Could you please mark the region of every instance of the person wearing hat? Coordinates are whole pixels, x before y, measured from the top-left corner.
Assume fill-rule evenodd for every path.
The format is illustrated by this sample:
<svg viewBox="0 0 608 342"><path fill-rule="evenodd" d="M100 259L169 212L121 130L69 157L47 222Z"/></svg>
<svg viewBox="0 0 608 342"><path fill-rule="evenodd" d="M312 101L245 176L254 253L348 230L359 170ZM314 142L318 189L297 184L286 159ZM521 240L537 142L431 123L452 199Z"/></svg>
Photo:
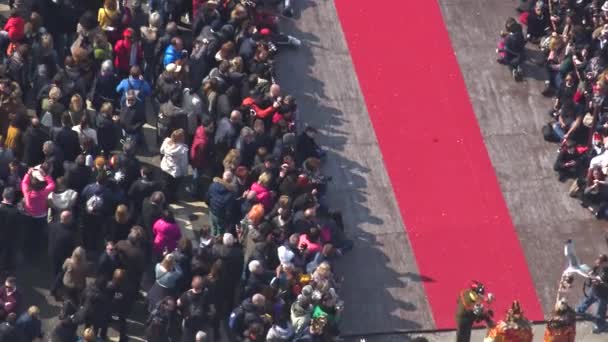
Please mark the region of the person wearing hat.
<svg viewBox="0 0 608 342"><path fill-rule="evenodd" d="M492 312L485 307L485 303L490 304L494 296L490 294L485 298L485 286L481 283L474 281L471 286L461 291L457 301L457 310L455 318L457 325L457 342L469 342L471 339L471 331L474 323L478 322L485 321L488 326L493 326L493 323L491 319Z"/></svg>
<svg viewBox="0 0 608 342"><path fill-rule="evenodd" d="M129 72L131 67L140 65L143 60L143 49L140 42L137 39L133 29L132 28L128 28L123 31L123 38L117 41L114 47L114 66L119 75L127 75Z"/></svg>
<svg viewBox="0 0 608 342"><path fill-rule="evenodd" d="M177 96L182 93L182 82L178 78L178 74L181 70L181 66L174 63L170 63L165 66L165 70L158 77L156 82L154 91L155 99L161 106L166 103L170 101L172 97Z"/></svg>

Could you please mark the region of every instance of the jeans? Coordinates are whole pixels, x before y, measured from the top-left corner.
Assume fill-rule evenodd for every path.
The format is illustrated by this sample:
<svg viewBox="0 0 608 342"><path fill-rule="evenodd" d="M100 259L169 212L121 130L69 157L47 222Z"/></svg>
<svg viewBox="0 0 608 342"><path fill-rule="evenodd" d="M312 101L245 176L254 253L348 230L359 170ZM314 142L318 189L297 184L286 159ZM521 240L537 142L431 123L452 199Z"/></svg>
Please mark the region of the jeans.
<svg viewBox="0 0 608 342"><path fill-rule="evenodd" d="M555 122L552 126L554 131L556 135L559 139L560 141L564 139L566 132L566 130L560 126L559 122Z"/></svg>
<svg viewBox="0 0 608 342"><path fill-rule="evenodd" d="M595 318L595 323L598 328L602 329L605 327L606 323L605 317L607 312L608 303L608 299L597 296L597 294L592 291L592 293L582 301L576 309L576 312L581 314L587 311L589 307L595 303L597 303L597 306Z"/></svg>
<svg viewBox="0 0 608 342"><path fill-rule="evenodd" d="M221 218L215 215L210 211L209 213L210 223L212 230L212 235L215 236L223 235L225 231L225 221Z"/></svg>

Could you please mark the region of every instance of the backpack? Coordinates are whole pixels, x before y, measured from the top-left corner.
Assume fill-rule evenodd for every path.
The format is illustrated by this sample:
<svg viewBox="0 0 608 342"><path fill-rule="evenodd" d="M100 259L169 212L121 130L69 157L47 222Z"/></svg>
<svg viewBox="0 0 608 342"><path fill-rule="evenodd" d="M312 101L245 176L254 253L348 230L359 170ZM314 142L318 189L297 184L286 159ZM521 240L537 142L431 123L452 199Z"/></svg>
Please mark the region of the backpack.
<svg viewBox="0 0 608 342"><path fill-rule="evenodd" d="M228 324L229 328L233 331L239 333L243 331L244 319L245 313L243 309L239 306L231 313L229 317Z"/></svg>
<svg viewBox="0 0 608 342"><path fill-rule="evenodd" d="M87 213L92 214L100 214L102 210L103 206L103 199L100 195L96 194L95 194L88 199L86 203L86 209Z"/></svg>

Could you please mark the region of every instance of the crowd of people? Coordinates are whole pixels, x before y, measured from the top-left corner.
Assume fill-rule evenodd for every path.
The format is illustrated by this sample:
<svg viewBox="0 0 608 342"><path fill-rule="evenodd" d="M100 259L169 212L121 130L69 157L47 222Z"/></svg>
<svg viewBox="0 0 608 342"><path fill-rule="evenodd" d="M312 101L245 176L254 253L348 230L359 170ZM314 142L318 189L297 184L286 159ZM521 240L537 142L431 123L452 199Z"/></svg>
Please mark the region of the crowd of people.
<svg viewBox="0 0 608 342"><path fill-rule="evenodd" d="M292 16L291 2L252 0L151 0L143 5L140 0L13 0L0 37L0 270L4 284L0 289L0 341L92 342L106 340L110 326L117 331L121 342L129 341L126 321L137 304L146 308L145 337L146 341L332 341L340 338L339 322L344 305L339 296L340 278L334 273L333 261L354 246L345 234L341 213L323 201L330 179L320 172L325 153L315 140L316 129L299 121L296 99L282 90L276 79L273 65L280 50L301 45L299 39L280 33L277 13ZM62 306L55 325L48 332L42 329L40 309L23 295L17 273L26 268L49 268L53 276L27 285L46 286ZM169 204L184 200L203 200L208 205L208 221L189 215L195 238L185 235ZM160 165L144 163L141 157L160 156Z"/></svg>
<svg viewBox="0 0 608 342"><path fill-rule="evenodd" d="M518 19L511 18L507 20L498 45L498 62L508 65L518 80L523 76L521 66L526 59L526 45L544 52L542 61L536 61L546 70L547 76L542 95L553 99L552 107L548 110L549 122L541 129L545 140L559 144L558 154L553 167L562 182L572 179L569 195L580 200L582 205L600 219L608 219L608 120L608 0L521 0L518 10L521 14ZM588 278L590 292L571 314L587 317L586 312L593 304L597 303L594 315L587 316L595 322L594 333L606 332L608 326L605 319L608 302L608 257L600 255L589 273L584 275Z"/></svg>

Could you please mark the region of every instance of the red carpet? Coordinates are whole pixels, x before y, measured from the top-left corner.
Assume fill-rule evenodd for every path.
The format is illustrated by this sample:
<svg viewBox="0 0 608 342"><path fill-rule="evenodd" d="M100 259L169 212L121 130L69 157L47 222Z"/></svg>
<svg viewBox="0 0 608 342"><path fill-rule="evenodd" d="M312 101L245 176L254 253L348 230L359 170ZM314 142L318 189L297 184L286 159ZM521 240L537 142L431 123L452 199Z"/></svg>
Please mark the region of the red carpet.
<svg viewBox="0 0 608 342"><path fill-rule="evenodd" d="M473 279L482 281L497 298L493 308L501 319L513 299L519 299L529 319L540 320L543 314L526 261L483 141L466 88L443 21L438 3L434 0L387 0L377 3L361 0L336 0L336 6L370 115L421 275L434 279L424 285L437 328L453 328L457 293Z"/></svg>

